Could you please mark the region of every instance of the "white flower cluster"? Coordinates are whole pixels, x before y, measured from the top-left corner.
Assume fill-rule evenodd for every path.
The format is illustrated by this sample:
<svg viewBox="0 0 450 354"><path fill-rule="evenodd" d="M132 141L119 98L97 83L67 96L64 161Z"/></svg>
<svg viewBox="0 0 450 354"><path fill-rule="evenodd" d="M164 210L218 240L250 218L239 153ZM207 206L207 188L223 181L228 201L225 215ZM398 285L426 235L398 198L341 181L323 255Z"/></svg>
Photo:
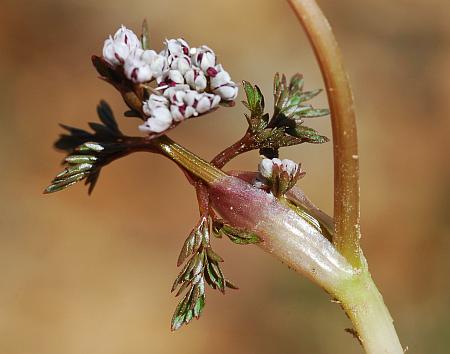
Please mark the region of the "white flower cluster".
<svg viewBox="0 0 450 354"><path fill-rule="evenodd" d="M143 111L149 117L145 123L140 126L140 130L147 133L159 133L165 131L174 123L206 112L217 107L220 101L232 101L236 99L238 92L237 86L231 79L229 73L225 71L221 65L216 63L216 54L208 47L190 48L187 42L182 39L170 39L165 41L165 49L158 54L153 50L144 50L138 37L130 30L122 26L116 33L105 41L103 49L103 58L110 64L116 67L123 66L123 70L126 77L136 83L147 83L156 79L161 95L152 94L148 101L144 102Z"/></svg>
<svg viewBox="0 0 450 354"><path fill-rule="evenodd" d="M269 159L264 157L259 164L258 169L259 174L258 174L252 184L257 188L268 190L277 197L286 193L289 189L293 187L299 178L303 177L304 173L301 169L300 165L291 160L287 159L281 160L277 158Z"/></svg>
<svg viewBox="0 0 450 354"><path fill-rule="evenodd" d="M258 167L259 172L261 176L267 179L272 179L273 175L274 166L276 165L280 171L285 171L291 177L295 176L299 169L299 165L292 160L286 159L281 160L277 158L270 159L264 158L260 163Z"/></svg>

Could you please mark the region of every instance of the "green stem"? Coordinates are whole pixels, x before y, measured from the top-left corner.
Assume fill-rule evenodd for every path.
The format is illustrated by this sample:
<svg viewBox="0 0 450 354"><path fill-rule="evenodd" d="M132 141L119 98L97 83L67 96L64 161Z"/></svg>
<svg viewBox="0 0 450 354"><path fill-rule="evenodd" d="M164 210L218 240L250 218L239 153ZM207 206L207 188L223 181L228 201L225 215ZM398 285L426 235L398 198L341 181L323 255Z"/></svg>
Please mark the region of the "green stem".
<svg viewBox="0 0 450 354"><path fill-rule="evenodd" d="M363 270L360 274L349 280L344 281L342 287L337 291L336 296L352 322L357 336L365 350L369 354L403 354L404 351L399 341L392 319L380 293L367 270Z"/></svg>
<svg viewBox="0 0 450 354"><path fill-rule="evenodd" d="M315 0L288 0L306 32L313 47L321 69L327 91L331 115L333 138L334 172L334 207L335 233L333 241L336 247L349 261L354 267L362 267L362 256L359 245L360 233L359 177L359 166L357 142L356 124L353 97L347 74L344 68L342 56L330 25Z"/></svg>
<svg viewBox="0 0 450 354"><path fill-rule="evenodd" d="M160 153L168 157L188 171L205 182L210 183L214 182L222 178L227 176L224 172L208 163L208 162L200 158L172 140L164 135L152 140L153 145L158 148Z"/></svg>

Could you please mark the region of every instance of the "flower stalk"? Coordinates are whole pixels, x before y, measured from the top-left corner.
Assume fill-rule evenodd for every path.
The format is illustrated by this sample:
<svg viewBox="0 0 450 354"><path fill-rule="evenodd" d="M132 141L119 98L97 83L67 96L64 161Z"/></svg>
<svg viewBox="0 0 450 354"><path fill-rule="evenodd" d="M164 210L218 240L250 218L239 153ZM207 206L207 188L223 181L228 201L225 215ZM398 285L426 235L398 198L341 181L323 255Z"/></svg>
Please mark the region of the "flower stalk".
<svg viewBox="0 0 450 354"><path fill-rule="evenodd" d="M153 145L158 148L160 153L170 158L184 169L207 183L214 183L227 175L224 172L200 158L172 140L164 135L152 140Z"/></svg>
<svg viewBox="0 0 450 354"><path fill-rule="evenodd" d="M288 0L291 6L306 32L311 43L320 66L325 83L331 115L333 142L334 170L334 207L335 233L333 241L337 248L349 261L354 267L361 267L363 257L359 246L360 234L359 167L359 158L357 144L356 120L353 97L347 74L344 67L341 53L329 23L317 4L315 0Z"/></svg>

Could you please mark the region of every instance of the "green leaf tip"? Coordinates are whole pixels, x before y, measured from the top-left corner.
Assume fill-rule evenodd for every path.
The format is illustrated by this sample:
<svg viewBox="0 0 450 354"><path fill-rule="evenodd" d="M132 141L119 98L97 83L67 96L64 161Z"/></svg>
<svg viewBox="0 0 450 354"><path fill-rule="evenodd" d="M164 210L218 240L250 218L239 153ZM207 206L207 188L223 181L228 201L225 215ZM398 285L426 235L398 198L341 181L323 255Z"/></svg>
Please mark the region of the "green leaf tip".
<svg viewBox="0 0 450 354"><path fill-rule="evenodd" d="M213 228L214 232L218 234L222 234L228 237L233 243L241 245L256 244L261 242L261 238L254 233L244 229L235 227L225 223L221 220L215 220Z"/></svg>
<svg viewBox="0 0 450 354"><path fill-rule="evenodd" d="M146 50L150 49L150 40L149 33L148 24L146 19L144 19L142 25L141 43L144 50Z"/></svg>

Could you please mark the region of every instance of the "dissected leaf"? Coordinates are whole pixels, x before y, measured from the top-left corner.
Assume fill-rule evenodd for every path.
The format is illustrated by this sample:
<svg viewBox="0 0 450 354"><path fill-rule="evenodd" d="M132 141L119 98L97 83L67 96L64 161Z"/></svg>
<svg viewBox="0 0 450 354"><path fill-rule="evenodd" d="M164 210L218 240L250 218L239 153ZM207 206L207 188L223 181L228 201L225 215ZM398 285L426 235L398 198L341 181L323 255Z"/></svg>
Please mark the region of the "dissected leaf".
<svg viewBox="0 0 450 354"><path fill-rule="evenodd" d="M243 81L243 85L247 100L242 103L250 110L250 115L245 115L249 124L250 129L254 131L258 131L265 128L269 120L269 116L264 114L264 106L265 108L264 98L258 86L252 86L248 81Z"/></svg>
<svg viewBox="0 0 450 354"><path fill-rule="evenodd" d="M301 139L311 143L315 143L320 144L328 141L330 140L326 137L321 135L315 130L311 128L301 125L295 126L297 127L287 129L287 133L293 136Z"/></svg>
<svg viewBox="0 0 450 354"><path fill-rule="evenodd" d="M253 244L261 242L261 239L254 233L241 228L234 227L230 225L226 224L221 221L218 221L218 224L222 224L220 228L220 232L227 236L231 241L237 244Z"/></svg>

